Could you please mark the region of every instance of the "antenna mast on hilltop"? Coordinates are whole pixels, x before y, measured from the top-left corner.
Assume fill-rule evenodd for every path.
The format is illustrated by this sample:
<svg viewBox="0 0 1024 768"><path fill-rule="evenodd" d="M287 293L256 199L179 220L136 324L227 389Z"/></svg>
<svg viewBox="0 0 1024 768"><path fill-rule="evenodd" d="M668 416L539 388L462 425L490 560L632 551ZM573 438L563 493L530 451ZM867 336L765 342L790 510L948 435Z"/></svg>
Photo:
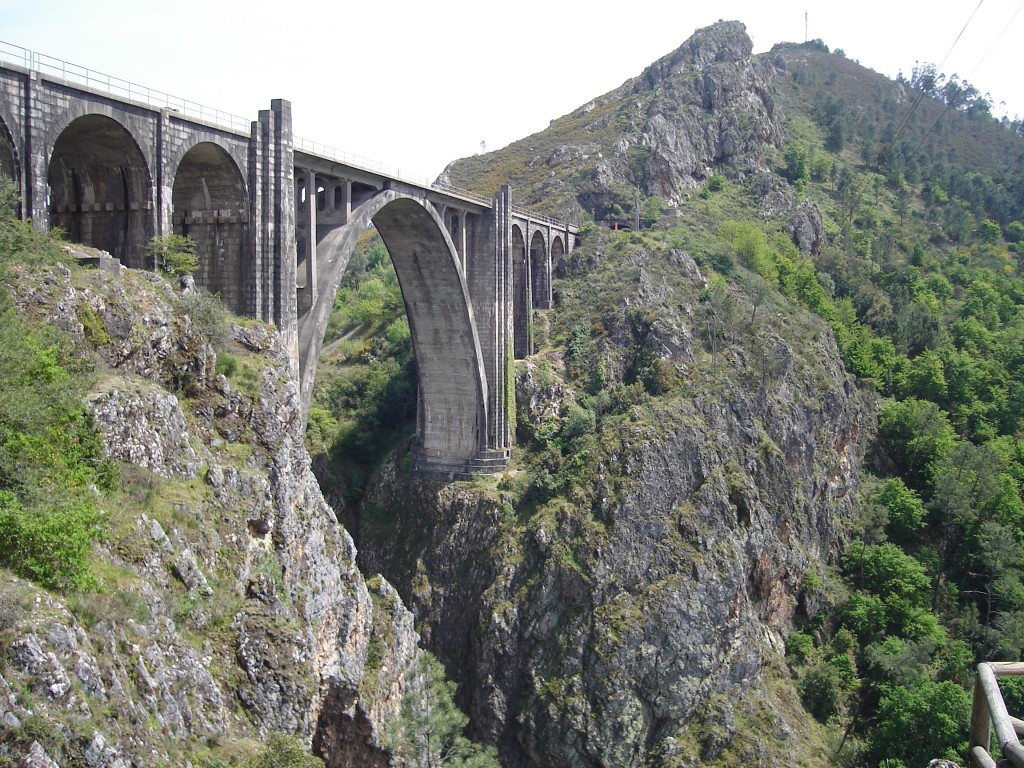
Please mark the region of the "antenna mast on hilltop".
<svg viewBox="0 0 1024 768"><path fill-rule="evenodd" d="M805 45L808 41L808 13L809 12L805 11Z"/></svg>

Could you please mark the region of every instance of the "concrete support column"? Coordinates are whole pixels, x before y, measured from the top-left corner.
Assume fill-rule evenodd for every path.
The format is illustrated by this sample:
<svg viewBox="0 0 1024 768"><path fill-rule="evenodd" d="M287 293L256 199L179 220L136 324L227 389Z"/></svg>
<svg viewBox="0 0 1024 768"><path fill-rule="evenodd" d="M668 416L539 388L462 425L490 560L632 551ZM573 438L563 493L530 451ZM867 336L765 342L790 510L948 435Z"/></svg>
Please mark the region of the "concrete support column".
<svg viewBox="0 0 1024 768"><path fill-rule="evenodd" d="M542 286L542 294L539 298L539 306L547 310L553 306L553 281L552 244L553 240L552 229L549 224L546 228L546 240L545 253L544 278Z"/></svg>
<svg viewBox="0 0 1024 768"><path fill-rule="evenodd" d="M465 276L467 264L467 234L466 230L467 212L461 209L458 213L458 219L459 223L456 244L456 249L461 261L462 271Z"/></svg>
<svg viewBox="0 0 1024 768"><path fill-rule="evenodd" d="M296 255L296 285L298 289L298 311L302 313L312 307L315 300L315 280L316 270L315 266L317 219L317 195L316 176L313 170L304 171L305 189L305 203L300 205L299 215L300 219L297 223L297 231L301 237Z"/></svg>
<svg viewBox="0 0 1024 768"><path fill-rule="evenodd" d="M161 109L156 135L157 153L156 178L155 182L156 192L156 223L154 231L160 236L167 236L173 234L173 196L172 177L174 169L165 167L166 160L169 154L168 145L170 134L170 109ZM153 263L152 268L157 268Z"/></svg>
<svg viewBox="0 0 1024 768"><path fill-rule="evenodd" d="M25 159L26 171L30 187L25 194L27 204L26 215L31 217L35 230L46 231L49 227L49 211L47 203L48 191L48 165L49 159L45 145L46 117L35 95L41 90L38 71L30 71L26 83L26 129L28 154Z"/></svg>
<svg viewBox="0 0 1024 768"><path fill-rule="evenodd" d="M352 184L351 180L345 179L341 179L342 195L342 203L340 211L341 215L341 222L343 225L348 223L351 216L352 208Z"/></svg>
<svg viewBox="0 0 1024 768"><path fill-rule="evenodd" d="M510 185L503 185L493 201L492 209L495 220L495 233L494 270L495 274L494 317L495 342L493 379L489 382L492 402L491 430L493 430L488 447L496 449L510 449L514 440L510 427L509 408L514 409L514 384L510 383L510 379L514 380L510 367L514 366L513 291L511 227L512 219Z"/></svg>

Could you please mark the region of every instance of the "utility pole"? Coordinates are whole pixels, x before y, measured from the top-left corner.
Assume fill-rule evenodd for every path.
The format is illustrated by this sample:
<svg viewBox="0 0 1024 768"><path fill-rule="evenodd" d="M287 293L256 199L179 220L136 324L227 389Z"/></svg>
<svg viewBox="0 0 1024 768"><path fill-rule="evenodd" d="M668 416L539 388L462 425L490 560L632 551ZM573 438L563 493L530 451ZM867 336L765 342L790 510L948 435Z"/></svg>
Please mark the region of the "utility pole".
<svg viewBox="0 0 1024 768"><path fill-rule="evenodd" d="M638 184L635 188L634 204L635 222L635 231L640 231L640 224L641 220L640 213L640 194L639 187Z"/></svg>
<svg viewBox="0 0 1024 768"><path fill-rule="evenodd" d="M808 13L809 12L805 11L805 45L808 41Z"/></svg>

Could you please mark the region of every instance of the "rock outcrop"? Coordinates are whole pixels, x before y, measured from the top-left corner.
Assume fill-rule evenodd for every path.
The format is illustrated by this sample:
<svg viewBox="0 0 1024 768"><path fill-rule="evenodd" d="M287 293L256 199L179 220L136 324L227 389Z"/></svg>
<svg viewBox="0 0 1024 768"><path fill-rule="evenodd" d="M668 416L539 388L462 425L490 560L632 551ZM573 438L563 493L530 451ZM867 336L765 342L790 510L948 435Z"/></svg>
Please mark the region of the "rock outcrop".
<svg viewBox="0 0 1024 768"><path fill-rule="evenodd" d="M654 63L639 76L556 121L544 131L489 154L454 162L442 173L441 181L472 188L481 178L493 185L489 170L497 167L523 196L517 203L553 205L565 212L580 208L599 219L623 216L632 209L635 191L662 198L667 205L677 205L719 168L737 173L764 169L766 150L782 144L783 132L771 93L777 69L772 62L752 57L753 46L742 22L724 21L698 31L678 49Z"/></svg>
<svg viewBox="0 0 1024 768"><path fill-rule="evenodd" d="M403 674L419 653L411 616L387 583L378 579L369 587L356 567L353 543L321 496L304 445L296 383L275 331L259 324L233 325L218 317L216 305L194 294L181 295L156 275L125 270L120 277L56 268L17 281L15 301L27 315L58 325L101 358L88 404L109 455L122 463L122 497L109 500L108 529L99 551L104 591L63 599L10 576L0 581L0 639L4 661L0 681L0 710L5 736L0 755L23 765L83 764L95 768L187 763L282 731L315 746L331 767L387 765L378 741L384 722L396 712L404 690ZM218 356L208 339L211 329L218 339L231 378L217 373Z"/></svg>

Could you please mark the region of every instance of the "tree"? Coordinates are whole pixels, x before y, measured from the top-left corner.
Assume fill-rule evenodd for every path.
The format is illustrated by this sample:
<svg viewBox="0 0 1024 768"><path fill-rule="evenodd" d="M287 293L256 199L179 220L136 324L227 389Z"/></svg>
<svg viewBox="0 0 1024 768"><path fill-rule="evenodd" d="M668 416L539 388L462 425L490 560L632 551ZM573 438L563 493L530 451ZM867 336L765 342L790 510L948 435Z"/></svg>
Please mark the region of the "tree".
<svg viewBox="0 0 1024 768"><path fill-rule="evenodd" d="M146 246L147 253L159 270L169 275L177 277L194 274L199 269L199 262L195 243L190 237L174 234L172 235L153 237Z"/></svg>
<svg viewBox="0 0 1024 768"><path fill-rule="evenodd" d="M881 407L879 417L879 429L875 445L876 462L883 473L901 476L910 487L920 491L930 487L935 463L943 459L953 448L956 442L956 436L945 413L934 403L913 398L900 401L888 401Z"/></svg>
<svg viewBox="0 0 1024 768"><path fill-rule="evenodd" d="M904 185L900 185L896 193L896 212L899 217L900 225L903 226L906 214L908 210L909 197L909 193L907 189Z"/></svg>
<svg viewBox="0 0 1024 768"><path fill-rule="evenodd" d="M889 526L895 539L900 542L912 542L926 523L927 510L916 492L909 488L898 478L889 478L879 488L875 495L875 501L883 506L888 511Z"/></svg>
<svg viewBox="0 0 1024 768"><path fill-rule="evenodd" d="M977 231L978 237L983 243L990 244L996 244L1000 239L1002 234L999 225L990 219L985 219L979 223Z"/></svg>
<svg viewBox="0 0 1024 768"><path fill-rule="evenodd" d="M752 305L752 310L748 326L752 327L755 321L756 315L759 308L768 298L771 292L766 280L759 274L753 274L743 282L743 286Z"/></svg>
<svg viewBox="0 0 1024 768"><path fill-rule="evenodd" d="M714 276L711 281L711 285L701 293L701 298L704 308L704 317L708 339L712 354L712 371L716 369L718 351L720 342L724 340L735 316L735 301L729 293L724 279L720 276Z"/></svg>
<svg viewBox="0 0 1024 768"><path fill-rule="evenodd" d="M798 142L791 141L785 145L784 152L785 168L783 174L791 183L795 183L801 180L807 179L809 175L809 155L805 146Z"/></svg>
<svg viewBox="0 0 1024 768"><path fill-rule="evenodd" d="M1017 221L1012 221L1007 225L1005 235L1006 239L1010 242L1017 243L1024 241L1024 223Z"/></svg>
<svg viewBox="0 0 1024 768"><path fill-rule="evenodd" d="M912 70L911 87L920 90L926 95L935 96L944 83L945 76L938 73L936 65L932 63L922 63L916 62Z"/></svg>
<svg viewBox="0 0 1024 768"><path fill-rule="evenodd" d="M645 227L651 227L659 220L662 211L665 207L665 202L661 197L655 196L644 198L641 207L641 218L642 222Z"/></svg>
<svg viewBox="0 0 1024 768"><path fill-rule="evenodd" d="M440 662L429 652L423 652L408 676L409 691L403 699L399 716L388 725L384 738L384 744L400 768L438 768L443 765L452 768L499 768L495 750L491 747L484 748L461 735L469 720L454 704L455 683L445 679L445 671Z"/></svg>
<svg viewBox="0 0 1024 768"><path fill-rule="evenodd" d="M1002 464L999 454L989 445L978 446L961 440L937 464L935 469L934 492L931 506L934 512L936 525L941 535L938 550L938 566L933 584L932 610L938 607L943 587L949 577L948 568L955 544L963 535L966 528L976 523L986 504L1000 493L999 480Z"/></svg>
<svg viewBox="0 0 1024 768"><path fill-rule="evenodd" d="M878 705L877 723L871 730L871 751L876 760L891 759L901 760L908 766L926 765L932 758L954 757L966 748L967 724L970 720L971 702L963 688L950 681L935 682L924 678L909 686L900 685L887 687Z"/></svg>

